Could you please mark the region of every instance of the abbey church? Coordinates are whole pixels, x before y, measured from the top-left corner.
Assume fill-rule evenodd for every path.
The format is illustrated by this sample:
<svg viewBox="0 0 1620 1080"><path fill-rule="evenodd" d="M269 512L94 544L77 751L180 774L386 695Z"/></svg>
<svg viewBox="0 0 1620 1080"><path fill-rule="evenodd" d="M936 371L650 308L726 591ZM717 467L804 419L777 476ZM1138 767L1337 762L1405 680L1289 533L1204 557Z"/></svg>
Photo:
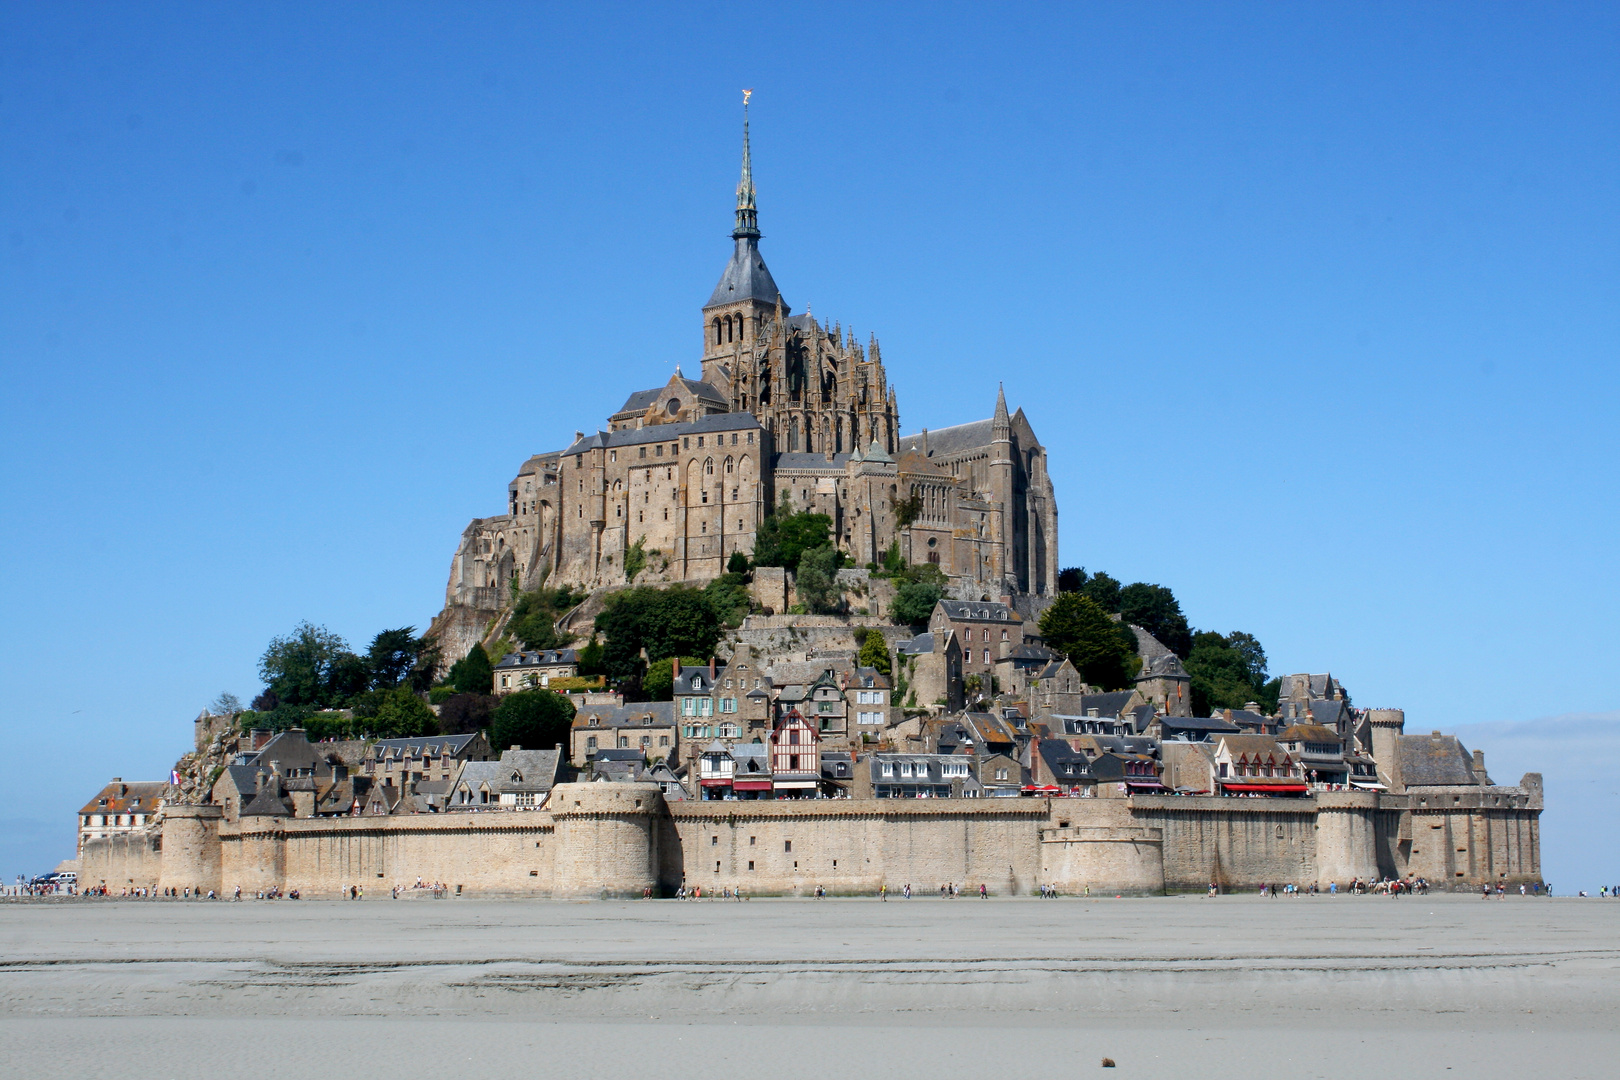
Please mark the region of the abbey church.
<svg viewBox="0 0 1620 1080"><path fill-rule="evenodd" d="M1058 545L1057 509L1044 450L1021 409L1011 414L998 390L992 415L982 421L901 436L899 405L875 339L863 346L837 325L793 312L762 258L746 115L732 254L702 312L702 346L696 379L677 372L664 385L633 392L595 433L578 432L568 447L528 458L508 486L505 514L473 520L462 535L448 582L446 615L459 610L467 623L506 607L512 581L527 590L542 581L592 589L626 584L626 555L635 544L647 555L636 582L705 581L722 574L732 553L751 554L757 524L781 505L829 515L837 545L861 565L880 560L895 545L908 561L934 563L952 579L953 593L977 598L1056 593Z"/></svg>

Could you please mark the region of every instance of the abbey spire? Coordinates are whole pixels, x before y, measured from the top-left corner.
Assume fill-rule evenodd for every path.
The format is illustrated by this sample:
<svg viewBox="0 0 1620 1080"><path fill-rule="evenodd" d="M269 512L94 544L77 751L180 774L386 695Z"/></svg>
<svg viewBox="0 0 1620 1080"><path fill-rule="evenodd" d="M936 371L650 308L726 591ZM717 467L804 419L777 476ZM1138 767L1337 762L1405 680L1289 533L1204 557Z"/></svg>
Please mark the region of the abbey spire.
<svg viewBox="0 0 1620 1080"><path fill-rule="evenodd" d="M752 173L749 131L748 101L751 91L744 91L744 117L741 173L737 193L736 222L732 237L737 240L750 239L757 241L761 236L757 224L757 211Z"/></svg>
<svg viewBox="0 0 1620 1080"><path fill-rule="evenodd" d="M716 386L724 385L726 380L718 369L742 351L751 352L781 299L778 289L757 248L760 237L752 166L747 97L752 93L745 90L741 172L736 194L735 225L733 230L734 250L721 278L704 308L704 378Z"/></svg>

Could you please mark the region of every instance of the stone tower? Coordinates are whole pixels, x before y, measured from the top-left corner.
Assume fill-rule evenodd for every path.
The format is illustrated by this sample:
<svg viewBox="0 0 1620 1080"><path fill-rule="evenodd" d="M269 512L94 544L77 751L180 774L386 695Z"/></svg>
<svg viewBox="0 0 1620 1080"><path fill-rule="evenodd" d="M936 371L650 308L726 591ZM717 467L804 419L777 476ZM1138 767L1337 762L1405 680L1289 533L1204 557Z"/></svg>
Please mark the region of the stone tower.
<svg viewBox="0 0 1620 1080"><path fill-rule="evenodd" d="M1404 734L1404 709L1369 709L1368 714L1368 724L1371 730L1372 754L1376 762L1380 780L1394 793L1403 789L1397 751L1400 736Z"/></svg>

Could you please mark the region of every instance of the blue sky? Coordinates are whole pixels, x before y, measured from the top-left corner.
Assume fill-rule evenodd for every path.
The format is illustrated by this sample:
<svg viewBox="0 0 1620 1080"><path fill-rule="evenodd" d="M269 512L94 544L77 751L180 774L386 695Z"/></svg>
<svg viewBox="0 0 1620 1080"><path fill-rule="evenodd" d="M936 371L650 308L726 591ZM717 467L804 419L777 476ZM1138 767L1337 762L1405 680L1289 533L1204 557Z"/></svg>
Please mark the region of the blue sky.
<svg viewBox="0 0 1620 1080"><path fill-rule="evenodd" d="M791 304L880 337L907 432L988 416L999 380L1049 448L1061 507L1062 562L1172 586L1195 626L1256 633L1278 672L1332 670L1362 705L1403 705L1412 728L1478 731L1499 780L1533 767L1578 769L1546 823L1549 878L1588 885L1620 877L1620 848L1572 805L1616 721L1620 285L1620 14L1602 5L504 6L337 5L6 5L0 37L0 466L2 728L14 749L0 765L0 876L46 868L70 851L72 811L109 776L160 778L189 741L190 717L223 688L248 698L265 641L307 617L361 644L380 628L429 622L465 521L499 511L516 465L602 422L628 392L698 365L699 309L728 257L741 87L751 87L763 252Z"/></svg>

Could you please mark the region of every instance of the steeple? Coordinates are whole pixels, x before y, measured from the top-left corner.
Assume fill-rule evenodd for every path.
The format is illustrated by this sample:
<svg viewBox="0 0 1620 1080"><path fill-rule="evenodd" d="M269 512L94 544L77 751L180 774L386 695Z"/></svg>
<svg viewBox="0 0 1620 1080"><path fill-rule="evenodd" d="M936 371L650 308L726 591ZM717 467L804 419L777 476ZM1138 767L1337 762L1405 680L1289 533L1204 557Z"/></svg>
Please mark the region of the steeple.
<svg viewBox="0 0 1620 1080"><path fill-rule="evenodd" d="M736 222L732 237L739 240L747 238L757 241L761 235L757 226L757 212L752 174L749 134L748 101L752 91L744 90L744 122L741 173L737 193Z"/></svg>
<svg viewBox="0 0 1620 1080"><path fill-rule="evenodd" d="M1003 387L998 382L998 395L992 422L993 439L997 441L1005 440L1010 437L1010 423Z"/></svg>
<svg viewBox="0 0 1620 1080"><path fill-rule="evenodd" d="M741 175L737 191L734 229L731 235L736 243L733 254L720 280L705 307L706 311L717 307L754 301L766 306L774 304L779 296L779 292L758 250L759 231L752 173L747 106L749 91L744 91L745 102ZM749 317L765 314L763 306L747 312ZM710 345L718 344L710 333Z"/></svg>

